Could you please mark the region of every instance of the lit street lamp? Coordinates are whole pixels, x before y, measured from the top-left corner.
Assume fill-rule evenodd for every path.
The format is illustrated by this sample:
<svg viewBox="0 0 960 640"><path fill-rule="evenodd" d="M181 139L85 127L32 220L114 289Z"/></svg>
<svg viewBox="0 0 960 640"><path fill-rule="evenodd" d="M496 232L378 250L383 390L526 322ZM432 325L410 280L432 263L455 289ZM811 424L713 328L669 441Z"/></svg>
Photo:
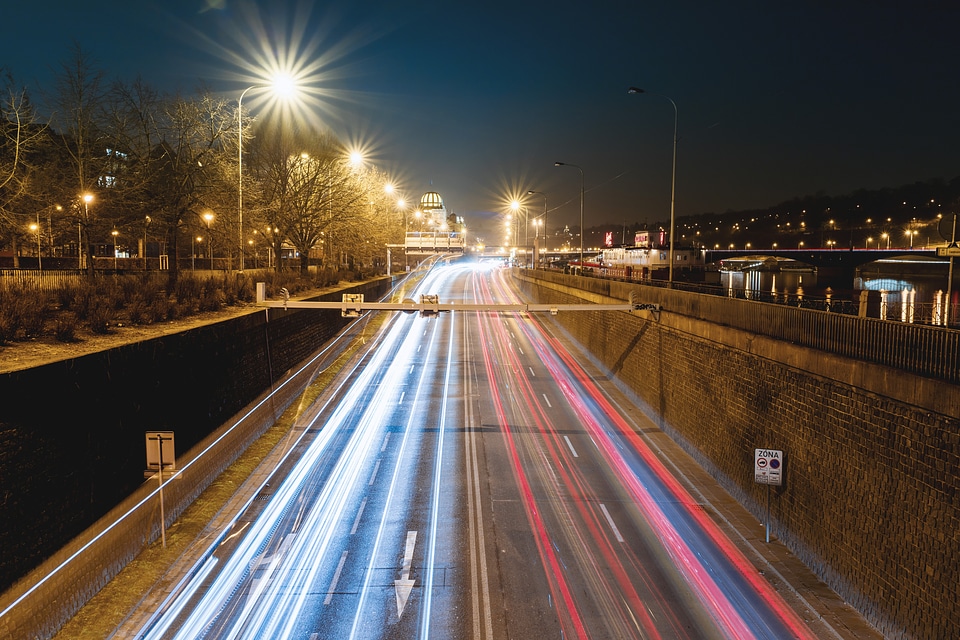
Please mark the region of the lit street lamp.
<svg viewBox="0 0 960 640"><path fill-rule="evenodd" d="M213 244L212 239L211 224L215 217L213 213L207 210L202 216L206 224L208 231L208 250L210 261L210 267L212 271L214 268Z"/></svg>
<svg viewBox="0 0 960 640"><path fill-rule="evenodd" d="M37 241L37 250L38 266L38 270L42 271L41 244L41 228L39 218L39 211L37 214L37 223L30 223L30 230L35 232Z"/></svg>
<svg viewBox="0 0 960 640"><path fill-rule="evenodd" d="M537 194L543 196L544 202L544 206L541 223L543 227L544 233L544 253L547 249L547 197L545 193L532 190L528 190L528 195L532 195ZM545 257L544 262L547 261Z"/></svg>
<svg viewBox="0 0 960 640"><path fill-rule="evenodd" d="M82 270L87 266L86 254L89 253L89 245L86 251L84 250L82 238L82 224L78 224L78 262ZM84 214L83 224L89 224L89 205L92 201L94 197L91 193L87 193L80 196L83 202Z"/></svg>
<svg viewBox="0 0 960 640"><path fill-rule="evenodd" d="M114 267L116 272L118 268L118 261L117 263L118 255L118 249L117 244L119 231L114 228L111 233L113 237L113 245L114 259L115 264Z"/></svg>
<svg viewBox="0 0 960 640"><path fill-rule="evenodd" d="M584 176L582 168L577 165L561 162L555 162L555 166L567 166L575 168L580 172L581 181L580 188L580 255L579 262L581 276L583 272L583 247L584 231L583 220L584 198ZM671 253L672 251L672 242L671 244Z"/></svg>
<svg viewBox="0 0 960 640"><path fill-rule="evenodd" d="M284 97L292 95L297 88L294 79L287 75L275 76L271 85L252 85L243 90L238 100L237 116L238 132L238 204L239 270L244 271L243 221L243 192L242 169L243 147L242 109L242 101L247 92L258 88L262 89L267 88L272 89L275 94Z"/></svg>
<svg viewBox="0 0 960 640"><path fill-rule="evenodd" d="M678 132L678 111L676 103L669 97L663 94L655 93L651 93L651 95L657 95L666 99L670 102L674 109L675 115L675 122L673 140L673 154L672 167L671 190L669 250L668 286L672 287L673 280L674 252L675 212L675 185ZM634 94L645 93L645 90L635 87L630 87L627 94Z"/></svg>

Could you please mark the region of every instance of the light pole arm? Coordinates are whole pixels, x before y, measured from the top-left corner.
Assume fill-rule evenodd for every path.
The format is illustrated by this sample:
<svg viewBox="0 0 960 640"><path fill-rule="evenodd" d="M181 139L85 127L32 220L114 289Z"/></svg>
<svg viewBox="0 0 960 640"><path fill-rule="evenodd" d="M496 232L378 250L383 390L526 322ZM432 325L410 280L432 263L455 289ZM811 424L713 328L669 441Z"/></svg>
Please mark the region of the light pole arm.
<svg viewBox="0 0 960 640"><path fill-rule="evenodd" d="M242 117L242 101L247 92L255 88L256 84L244 89L238 100L237 118L238 122L238 222L239 244L239 270L244 271L243 219L243 185L242 174L243 140Z"/></svg>

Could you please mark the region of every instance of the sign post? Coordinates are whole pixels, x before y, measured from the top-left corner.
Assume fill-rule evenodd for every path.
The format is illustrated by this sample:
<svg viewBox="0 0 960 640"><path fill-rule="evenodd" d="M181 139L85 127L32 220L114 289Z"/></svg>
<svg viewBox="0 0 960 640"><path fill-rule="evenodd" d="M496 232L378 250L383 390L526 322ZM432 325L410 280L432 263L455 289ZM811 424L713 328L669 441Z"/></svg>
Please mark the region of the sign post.
<svg viewBox="0 0 960 640"><path fill-rule="evenodd" d="M158 471L161 528L162 548L166 548L165 531L165 519L163 495L163 472L164 468L175 470L175 458L174 431L156 431L154 432L146 432L146 445L147 467L148 471Z"/></svg>
<svg viewBox="0 0 960 640"><path fill-rule="evenodd" d="M754 464L755 483L767 485L766 543L770 542L770 486L782 486L782 474L784 457L782 450L760 449L755 449Z"/></svg>

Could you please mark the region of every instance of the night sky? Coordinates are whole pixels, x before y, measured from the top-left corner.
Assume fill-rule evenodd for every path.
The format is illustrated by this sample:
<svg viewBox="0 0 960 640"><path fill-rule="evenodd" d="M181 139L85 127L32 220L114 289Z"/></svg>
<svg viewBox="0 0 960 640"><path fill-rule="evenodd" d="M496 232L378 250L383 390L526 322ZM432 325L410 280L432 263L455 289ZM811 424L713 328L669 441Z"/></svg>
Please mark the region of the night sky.
<svg viewBox="0 0 960 640"><path fill-rule="evenodd" d="M960 3L943 1L677 2L614 1L488 2L261 2L257 5L220 0L45 2L41 0L10 3L4 9L0 61L42 104L42 93L52 87L52 70L70 58L73 42L78 43L108 76L129 80L138 75L159 89L189 93L202 82L232 100L257 79L256 63L285 54L305 68L309 112L392 176L409 201L432 189L477 232L506 210L510 197L531 189L546 193L552 222L579 224L579 171L553 165L558 160L584 169L586 224L652 222L668 218L674 112L667 95L679 108L676 216L763 207L817 192L835 195L960 175ZM538 196L525 200L533 213L541 212L544 200ZM651 93L628 96L631 84ZM243 102L256 114L258 101Z"/></svg>

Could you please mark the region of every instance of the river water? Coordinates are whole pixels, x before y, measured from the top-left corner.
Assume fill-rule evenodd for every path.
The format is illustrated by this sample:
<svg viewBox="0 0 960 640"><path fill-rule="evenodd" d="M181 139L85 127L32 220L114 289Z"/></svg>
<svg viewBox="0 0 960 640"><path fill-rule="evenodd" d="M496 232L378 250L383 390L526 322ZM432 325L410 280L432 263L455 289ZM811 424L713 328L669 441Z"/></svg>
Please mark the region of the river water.
<svg viewBox="0 0 960 640"><path fill-rule="evenodd" d="M759 267L751 269L749 261L740 261L738 270L720 270L721 285L733 295L738 291L743 290L746 297L751 297L751 293L768 294L791 300L810 300L831 299L858 302L859 290L880 291L882 314L886 319L941 324L947 320L946 309L949 262L945 261L893 259L874 262L862 267L848 290L832 291L819 287L815 270L795 263L783 262L778 272ZM954 266L953 285L950 289L949 325L955 326L960 317L960 260Z"/></svg>

